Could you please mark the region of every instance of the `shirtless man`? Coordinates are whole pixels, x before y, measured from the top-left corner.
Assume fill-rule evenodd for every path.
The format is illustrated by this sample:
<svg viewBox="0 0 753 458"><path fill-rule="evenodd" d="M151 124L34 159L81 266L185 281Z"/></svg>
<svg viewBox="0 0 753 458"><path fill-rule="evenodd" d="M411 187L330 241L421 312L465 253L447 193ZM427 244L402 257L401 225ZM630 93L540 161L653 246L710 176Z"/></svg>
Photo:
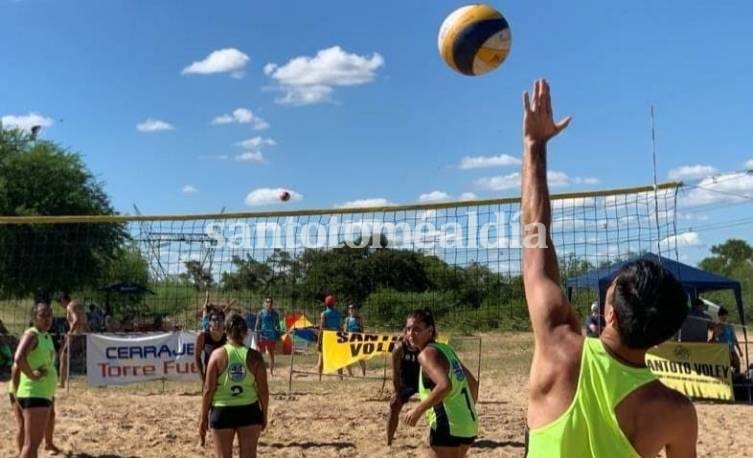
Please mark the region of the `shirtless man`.
<svg viewBox="0 0 753 458"><path fill-rule="evenodd" d="M88 332L88 323L86 313L83 307L78 301L73 301L68 293L63 292L57 297L57 301L66 309L66 319L69 325L69 329L59 353L60 368L59 387L64 387L67 380L68 372L68 362L70 355L70 350L74 339L79 339Z"/></svg>

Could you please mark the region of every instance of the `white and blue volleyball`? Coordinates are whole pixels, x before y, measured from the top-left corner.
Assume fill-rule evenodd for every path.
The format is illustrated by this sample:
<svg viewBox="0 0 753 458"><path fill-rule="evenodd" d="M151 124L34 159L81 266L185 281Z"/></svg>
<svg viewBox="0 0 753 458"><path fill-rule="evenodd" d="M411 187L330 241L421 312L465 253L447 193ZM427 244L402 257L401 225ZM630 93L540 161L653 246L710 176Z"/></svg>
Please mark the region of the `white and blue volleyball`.
<svg viewBox="0 0 753 458"><path fill-rule="evenodd" d="M510 51L511 43L511 34L508 22L500 12L486 4L474 4L461 7L452 12L443 22L440 28L438 39L439 52L444 61L453 69L464 75L475 76L487 73L499 67L507 57Z"/></svg>

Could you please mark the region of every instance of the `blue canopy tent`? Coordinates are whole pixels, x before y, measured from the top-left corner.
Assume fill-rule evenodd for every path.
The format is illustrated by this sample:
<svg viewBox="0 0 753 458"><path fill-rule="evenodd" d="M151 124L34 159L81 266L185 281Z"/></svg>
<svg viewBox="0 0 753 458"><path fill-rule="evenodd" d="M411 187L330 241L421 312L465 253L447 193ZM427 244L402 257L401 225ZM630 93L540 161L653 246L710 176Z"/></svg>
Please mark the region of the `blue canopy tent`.
<svg viewBox="0 0 753 458"><path fill-rule="evenodd" d="M732 290L734 294L741 325L745 325L744 315L740 283L732 279L704 271L695 267L688 265L651 253L645 254L573 277L567 279L565 283L568 298L572 299L572 292L574 288L591 288L599 291L599 304L603 306L606 290L617 272L628 263L640 259L647 259L659 263L679 280L691 298L696 299L700 293L721 290Z"/></svg>
<svg viewBox="0 0 753 458"><path fill-rule="evenodd" d="M740 321L743 328L744 339L746 344L748 340L743 307L740 283L732 279L705 271L652 253L648 253L576 276L567 279L565 283L568 299L572 300L572 293L574 288L589 288L599 291L599 306L603 307L607 288L617 272L627 263L640 259L647 259L659 263L673 274L681 283L691 299L696 299L699 294L711 291L726 290L732 290L734 294ZM745 346L746 360L748 360L747 344Z"/></svg>

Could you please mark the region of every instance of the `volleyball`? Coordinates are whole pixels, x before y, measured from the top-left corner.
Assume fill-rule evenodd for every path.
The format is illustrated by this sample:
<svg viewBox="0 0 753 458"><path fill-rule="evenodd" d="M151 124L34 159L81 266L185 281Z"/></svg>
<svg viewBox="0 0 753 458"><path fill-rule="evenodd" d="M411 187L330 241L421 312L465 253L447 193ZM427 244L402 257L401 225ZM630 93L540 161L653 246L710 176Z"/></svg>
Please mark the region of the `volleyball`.
<svg viewBox="0 0 753 458"><path fill-rule="evenodd" d="M500 12L486 4L474 4L461 7L449 14L440 26L438 41L439 52L443 60L454 70L462 74L472 76L482 75L499 67L505 60L510 52L511 42L511 32L508 22Z"/></svg>
<svg viewBox="0 0 753 458"><path fill-rule="evenodd" d="M291 197L291 196L290 192L284 190L280 192L279 195L280 200L285 202L289 200Z"/></svg>

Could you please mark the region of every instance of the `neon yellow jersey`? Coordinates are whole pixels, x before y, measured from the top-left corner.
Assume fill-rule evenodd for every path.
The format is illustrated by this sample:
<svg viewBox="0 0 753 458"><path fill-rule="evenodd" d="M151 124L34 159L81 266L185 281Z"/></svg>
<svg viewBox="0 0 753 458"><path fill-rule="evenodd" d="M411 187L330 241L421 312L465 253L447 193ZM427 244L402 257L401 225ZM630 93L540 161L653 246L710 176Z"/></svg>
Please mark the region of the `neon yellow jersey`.
<svg viewBox="0 0 753 458"><path fill-rule="evenodd" d="M47 372L44 376L38 380L31 380L22 372L20 373L19 382L15 395L18 398L39 398L53 400L57 381L57 372L54 365L55 357L55 351L51 336L46 332L41 332L32 326L24 332L35 334L37 341L36 347L28 354L26 359L29 366L32 370L41 370Z"/></svg>
<svg viewBox="0 0 753 458"><path fill-rule="evenodd" d="M244 346L238 346L228 343L223 348L227 354L228 360L227 366L223 373L220 374L211 405L219 407L248 405L255 403L258 399L258 394L256 390L255 379L254 375L249 372L247 365L247 356L249 349Z"/></svg>
<svg viewBox="0 0 753 458"><path fill-rule="evenodd" d="M527 458L539 458L578 457L641 458L620 428L614 409L626 396L642 386L658 379L649 369L626 366L610 356L598 338L585 338L582 354L580 372L575 395L570 406L560 417L549 424L529 431L528 450Z"/></svg>
<svg viewBox="0 0 753 458"><path fill-rule="evenodd" d="M430 426L434 431L442 430L447 431L451 436L468 438L477 436L479 424L478 417L469 385L461 364L453 349L447 344L436 342L428 344L439 350L445 357L449 363L450 367L448 375L451 383L451 390L441 402L428 410L425 415ZM423 370L421 369L419 375L419 396L422 401L428 397L434 385L430 382L425 385Z"/></svg>

